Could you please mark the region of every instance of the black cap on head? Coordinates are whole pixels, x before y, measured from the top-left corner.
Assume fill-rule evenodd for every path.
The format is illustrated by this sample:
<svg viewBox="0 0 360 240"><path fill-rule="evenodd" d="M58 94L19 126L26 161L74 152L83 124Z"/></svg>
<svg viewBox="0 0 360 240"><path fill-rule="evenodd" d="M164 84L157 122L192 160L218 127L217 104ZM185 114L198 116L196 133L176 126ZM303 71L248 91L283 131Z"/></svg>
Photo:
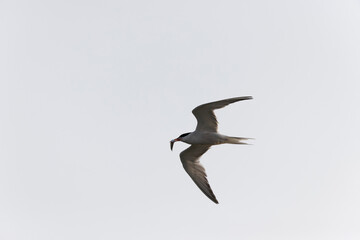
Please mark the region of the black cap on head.
<svg viewBox="0 0 360 240"><path fill-rule="evenodd" d="M182 134L178 137L180 138L184 137L190 134L192 132L189 132L187 133Z"/></svg>

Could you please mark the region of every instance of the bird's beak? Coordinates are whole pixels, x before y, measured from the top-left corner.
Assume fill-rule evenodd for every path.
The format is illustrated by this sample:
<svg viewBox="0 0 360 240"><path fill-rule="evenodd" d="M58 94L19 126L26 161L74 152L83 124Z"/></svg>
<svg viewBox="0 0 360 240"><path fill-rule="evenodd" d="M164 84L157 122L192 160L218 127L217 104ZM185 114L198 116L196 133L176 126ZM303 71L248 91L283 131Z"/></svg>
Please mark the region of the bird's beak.
<svg viewBox="0 0 360 240"><path fill-rule="evenodd" d="M173 150L173 146L176 141L179 141L179 139L174 139L170 141L170 149Z"/></svg>

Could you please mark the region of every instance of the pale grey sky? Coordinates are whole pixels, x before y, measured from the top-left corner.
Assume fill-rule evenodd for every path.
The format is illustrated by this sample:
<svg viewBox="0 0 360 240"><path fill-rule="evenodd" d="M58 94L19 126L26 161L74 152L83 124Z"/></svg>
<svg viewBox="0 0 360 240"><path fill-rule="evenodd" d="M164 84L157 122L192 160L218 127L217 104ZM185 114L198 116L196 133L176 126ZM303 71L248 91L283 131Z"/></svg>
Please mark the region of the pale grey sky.
<svg viewBox="0 0 360 240"><path fill-rule="evenodd" d="M360 126L360 1L284 1L113 1L8 1L0 2L0 110L0 238L9 240L88 239L231 239L265 240L314 239L360 239ZM216 205L204 196L183 170L178 154L188 146L182 143L176 144L172 153L169 148L169 140L195 128L196 122L190 111L204 102L251 94L255 100L237 103L216 112L220 123L219 130L224 134L256 138L251 146L224 145L214 147L202 157L212 187L220 203Z"/></svg>

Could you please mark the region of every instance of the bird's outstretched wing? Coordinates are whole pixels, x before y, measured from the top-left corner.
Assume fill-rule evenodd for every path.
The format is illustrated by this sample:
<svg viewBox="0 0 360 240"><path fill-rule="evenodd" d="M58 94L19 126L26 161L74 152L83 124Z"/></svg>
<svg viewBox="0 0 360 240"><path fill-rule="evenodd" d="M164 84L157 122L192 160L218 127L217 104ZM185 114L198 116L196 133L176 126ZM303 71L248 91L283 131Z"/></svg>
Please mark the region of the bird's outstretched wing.
<svg viewBox="0 0 360 240"><path fill-rule="evenodd" d="M206 196L214 202L218 204L218 202L210 186L206 177L207 176L204 167L200 163L199 159L210 147L210 145L201 145L195 144L197 145L192 145L184 151L180 153L180 158L182 163L185 170L189 175L195 183Z"/></svg>
<svg viewBox="0 0 360 240"><path fill-rule="evenodd" d="M215 109L219 109L224 107L232 103L239 101L252 99L252 97L250 96L245 96L243 97L238 97L226 99L209 103L203 104L193 109L192 113L193 113L196 118L198 123L197 124L196 131L206 131L217 132L218 123L215 115L214 112Z"/></svg>

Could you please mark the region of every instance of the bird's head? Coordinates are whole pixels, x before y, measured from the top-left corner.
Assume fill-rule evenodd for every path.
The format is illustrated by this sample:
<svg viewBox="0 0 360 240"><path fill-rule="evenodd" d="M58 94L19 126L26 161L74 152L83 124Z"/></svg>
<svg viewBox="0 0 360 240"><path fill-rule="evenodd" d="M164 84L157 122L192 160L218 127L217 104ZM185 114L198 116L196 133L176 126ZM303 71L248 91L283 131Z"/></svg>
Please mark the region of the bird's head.
<svg viewBox="0 0 360 240"><path fill-rule="evenodd" d="M189 133L185 133L180 135L179 137L174 139L170 141L170 145L171 151L173 148L174 143L178 141L182 141L182 139L186 136L190 134L190 131Z"/></svg>

